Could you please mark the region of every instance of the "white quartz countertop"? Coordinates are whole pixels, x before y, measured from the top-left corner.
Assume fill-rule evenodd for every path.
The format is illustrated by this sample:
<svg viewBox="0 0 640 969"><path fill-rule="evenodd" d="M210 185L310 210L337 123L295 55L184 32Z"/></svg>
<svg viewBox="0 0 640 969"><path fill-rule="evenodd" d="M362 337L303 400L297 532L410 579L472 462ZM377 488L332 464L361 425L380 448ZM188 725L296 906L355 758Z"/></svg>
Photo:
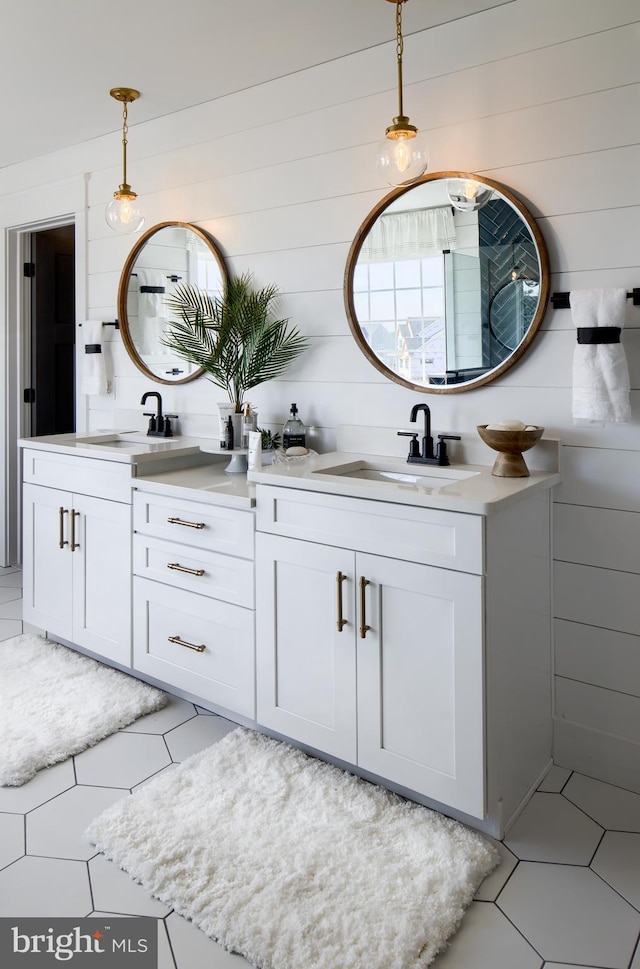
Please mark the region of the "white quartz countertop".
<svg viewBox="0 0 640 969"><path fill-rule="evenodd" d="M277 463L247 474L226 471L232 454L219 449L216 442L192 438L152 439L137 431L105 431L27 438L19 441L19 446L130 464L132 471L132 483L137 489L162 493L168 488L186 498L221 505L250 509L255 505L255 487L256 483L474 514L491 514L536 489L549 489L561 480L560 472L549 470L532 470L527 478L504 478L491 475L491 466L455 463L446 467L408 463L405 459L353 452L337 451L310 456L302 460Z"/></svg>
<svg viewBox="0 0 640 969"><path fill-rule="evenodd" d="M169 438L160 438L150 437L140 431L126 431L107 430L88 433L81 432L34 437L21 439L18 443L20 447L53 452L63 454L75 454L96 459L129 464L150 464L170 458L183 457L201 453L201 446L203 442L198 439L178 436Z"/></svg>
<svg viewBox="0 0 640 969"><path fill-rule="evenodd" d="M453 464L449 467L413 464L394 457L386 458L363 453L331 452L290 463L281 463L249 472L248 479L256 483L426 507L484 515L491 514L534 490L549 489L561 480L559 472L531 471L529 477L507 478L493 476L489 465Z"/></svg>
<svg viewBox="0 0 640 969"><path fill-rule="evenodd" d="M225 460L216 460L208 465L154 473L147 471L140 472L134 481L134 488L142 491L167 494L167 487L171 489L172 494L192 500L226 506L250 509L255 505L255 486L247 480L247 475L243 473L231 473L224 470L228 464L230 455L223 453Z"/></svg>

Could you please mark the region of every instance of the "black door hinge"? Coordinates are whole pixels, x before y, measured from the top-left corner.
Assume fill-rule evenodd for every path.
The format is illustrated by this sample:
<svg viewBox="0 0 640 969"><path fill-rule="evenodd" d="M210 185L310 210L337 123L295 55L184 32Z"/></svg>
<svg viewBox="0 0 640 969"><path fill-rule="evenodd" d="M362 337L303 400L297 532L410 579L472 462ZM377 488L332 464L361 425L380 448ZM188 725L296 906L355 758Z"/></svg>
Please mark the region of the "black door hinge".
<svg viewBox="0 0 640 969"><path fill-rule="evenodd" d="M35 277L35 263L31 262L24 263L23 272L24 277L31 278Z"/></svg>
<svg viewBox="0 0 640 969"><path fill-rule="evenodd" d="M23 398L25 404L35 403L36 396L35 392L35 388L25 388L24 391Z"/></svg>

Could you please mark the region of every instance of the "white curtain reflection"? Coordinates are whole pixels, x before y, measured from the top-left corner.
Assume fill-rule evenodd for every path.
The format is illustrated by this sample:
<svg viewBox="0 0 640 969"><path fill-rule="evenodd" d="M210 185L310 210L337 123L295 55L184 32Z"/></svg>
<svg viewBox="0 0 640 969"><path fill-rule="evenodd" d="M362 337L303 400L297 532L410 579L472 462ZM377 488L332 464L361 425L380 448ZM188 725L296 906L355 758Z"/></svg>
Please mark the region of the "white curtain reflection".
<svg viewBox="0 0 640 969"><path fill-rule="evenodd" d="M359 257L363 262L381 262L436 255L448 250L456 248L456 233L452 211L449 206L385 214L378 218L370 230L362 247Z"/></svg>

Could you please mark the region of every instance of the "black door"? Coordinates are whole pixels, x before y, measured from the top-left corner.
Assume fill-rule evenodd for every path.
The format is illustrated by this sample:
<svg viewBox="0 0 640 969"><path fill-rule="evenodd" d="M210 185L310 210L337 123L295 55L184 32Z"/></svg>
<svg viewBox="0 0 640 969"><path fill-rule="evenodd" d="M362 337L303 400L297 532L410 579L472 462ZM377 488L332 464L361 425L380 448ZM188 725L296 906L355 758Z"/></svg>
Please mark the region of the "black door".
<svg viewBox="0 0 640 969"><path fill-rule="evenodd" d="M75 227L70 225L33 233L31 243L33 271L31 324L32 328L31 379L32 395L31 434L35 436L71 432L75 430L75 282L74 277L75 255Z"/></svg>

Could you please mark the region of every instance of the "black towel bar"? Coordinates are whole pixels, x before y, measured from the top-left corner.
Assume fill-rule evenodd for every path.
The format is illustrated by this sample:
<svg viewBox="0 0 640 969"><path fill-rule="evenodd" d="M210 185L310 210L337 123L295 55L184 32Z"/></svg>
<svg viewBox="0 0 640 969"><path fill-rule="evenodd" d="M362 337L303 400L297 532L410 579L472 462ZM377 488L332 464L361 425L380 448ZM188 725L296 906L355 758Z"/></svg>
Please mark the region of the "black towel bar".
<svg viewBox="0 0 640 969"><path fill-rule="evenodd" d="M550 301L555 309L570 308L570 292L558 292L551 295ZM632 299L634 306L640 306L640 288L634 288L632 291L627 293L627 299Z"/></svg>

